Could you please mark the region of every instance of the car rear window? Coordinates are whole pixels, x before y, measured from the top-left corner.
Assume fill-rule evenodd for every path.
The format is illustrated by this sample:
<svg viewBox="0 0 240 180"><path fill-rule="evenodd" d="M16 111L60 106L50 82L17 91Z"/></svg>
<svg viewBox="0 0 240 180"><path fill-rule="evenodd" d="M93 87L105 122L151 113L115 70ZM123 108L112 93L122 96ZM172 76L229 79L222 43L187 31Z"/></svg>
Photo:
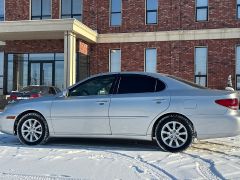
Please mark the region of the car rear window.
<svg viewBox="0 0 240 180"><path fill-rule="evenodd" d="M168 75L166 76L176 80L188 85L195 88L203 89L207 89L207 88L192 82L179 78L171 75Z"/></svg>

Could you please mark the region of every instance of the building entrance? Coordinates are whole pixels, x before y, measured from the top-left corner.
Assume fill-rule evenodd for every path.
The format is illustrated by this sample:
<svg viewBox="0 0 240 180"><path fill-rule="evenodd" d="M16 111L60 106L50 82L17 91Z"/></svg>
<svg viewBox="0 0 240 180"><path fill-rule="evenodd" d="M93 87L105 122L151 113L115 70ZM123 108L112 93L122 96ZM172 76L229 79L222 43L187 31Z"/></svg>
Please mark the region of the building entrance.
<svg viewBox="0 0 240 180"><path fill-rule="evenodd" d="M35 62L30 61L29 63L28 84L31 85L39 85L54 86L54 67L53 69L54 62L39 62L33 61Z"/></svg>

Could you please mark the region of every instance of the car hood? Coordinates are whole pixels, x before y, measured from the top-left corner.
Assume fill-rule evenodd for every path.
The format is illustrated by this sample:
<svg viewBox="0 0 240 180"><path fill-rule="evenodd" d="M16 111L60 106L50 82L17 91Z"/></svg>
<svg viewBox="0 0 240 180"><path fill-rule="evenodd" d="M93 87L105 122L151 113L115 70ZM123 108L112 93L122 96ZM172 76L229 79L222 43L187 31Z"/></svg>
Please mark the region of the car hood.
<svg viewBox="0 0 240 180"><path fill-rule="evenodd" d="M51 104L51 102L57 97L55 96L48 96L44 97L41 97L33 99L17 101L13 103L11 103L6 106L4 111L14 110L15 111L25 110L34 109L38 109L40 105L41 107L45 106L47 109L47 106Z"/></svg>
<svg viewBox="0 0 240 180"><path fill-rule="evenodd" d="M51 101L55 99L57 97L53 96L45 96L43 97L35 98L26 100L22 100L15 103L18 104L22 104L35 103L40 102ZM15 104L14 102L13 104Z"/></svg>

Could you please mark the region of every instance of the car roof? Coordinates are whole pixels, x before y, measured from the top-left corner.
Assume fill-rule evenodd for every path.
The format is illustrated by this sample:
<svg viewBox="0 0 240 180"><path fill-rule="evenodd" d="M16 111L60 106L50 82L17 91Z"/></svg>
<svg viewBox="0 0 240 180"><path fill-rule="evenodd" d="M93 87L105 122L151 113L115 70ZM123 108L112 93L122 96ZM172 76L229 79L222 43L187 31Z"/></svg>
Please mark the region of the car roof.
<svg viewBox="0 0 240 180"><path fill-rule="evenodd" d="M96 74L89 77L67 88L71 88L75 86L80 83L92 78L107 75L122 75L126 74L139 75L145 75L158 79L162 81L167 85L168 89L192 89L192 87L188 85L170 77L166 74L160 73L140 72L131 71L128 71L124 72L108 72Z"/></svg>
<svg viewBox="0 0 240 180"><path fill-rule="evenodd" d="M117 74L122 75L126 74L141 75L146 75L156 77L166 76L166 74L158 73L143 72L131 71L128 71L124 72L110 72L102 73L94 75L94 76L109 75L119 75Z"/></svg>

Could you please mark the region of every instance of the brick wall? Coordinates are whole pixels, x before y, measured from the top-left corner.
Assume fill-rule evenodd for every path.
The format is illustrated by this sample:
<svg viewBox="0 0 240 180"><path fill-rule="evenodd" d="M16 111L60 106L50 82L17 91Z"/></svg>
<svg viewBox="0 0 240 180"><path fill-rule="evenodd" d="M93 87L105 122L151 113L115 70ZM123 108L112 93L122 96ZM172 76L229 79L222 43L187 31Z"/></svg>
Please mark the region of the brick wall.
<svg viewBox="0 0 240 180"><path fill-rule="evenodd" d="M190 41L157 42L141 43L127 43L105 44L99 44L92 46L90 65L91 65L91 74L94 74L109 71L109 49L121 48L122 58L121 56L122 71L144 71L144 54L145 48L149 48L153 47L157 48L158 55L157 58L157 66L158 72L174 75L194 82L194 48L197 46L208 46L208 87L213 88L220 89L224 89L226 86L228 76L231 74L233 78L233 82L235 82L235 49L237 44L240 44L240 39L232 39L230 40L212 40Z"/></svg>
<svg viewBox="0 0 240 180"><path fill-rule="evenodd" d="M209 1L209 22L195 22L195 0L159 0L158 17L158 25L145 25L145 0L122 0L122 26L118 27L109 27L109 0L83 0L83 23L100 33L135 32L144 31L142 32L155 31L163 31L189 29L221 28L229 28L240 27L240 20L236 20L236 0L213 0ZM6 0L6 20L12 21L13 20L28 20L30 14L29 10L30 0ZM57 20L60 16L60 0L52 0L52 18Z"/></svg>
<svg viewBox="0 0 240 180"><path fill-rule="evenodd" d="M60 17L60 0L52 0L52 18L55 19L59 19Z"/></svg>
<svg viewBox="0 0 240 180"><path fill-rule="evenodd" d="M29 20L29 11L30 1L28 0L5 0L5 17L6 21L26 20Z"/></svg>
<svg viewBox="0 0 240 180"><path fill-rule="evenodd" d="M229 28L240 27L240 20L236 20L236 0L215 0L209 1L209 22L195 22L195 0L159 0L158 17L158 25L145 25L145 0L122 0L122 27L109 27L109 0L102 0L98 3L97 14L98 21L97 28L99 33L135 32L144 31L142 32L155 31L183 30L195 29L218 28ZM88 15L88 12L85 12L86 16ZM88 21L84 23L88 25Z"/></svg>
<svg viewBox="0 0 240 180"><path fill-rule="evenodd" d="M7 40L6 45L4 48L5 53L39 53L56 52L64 52L64 41L62 40L32 40L30 41L8 41Z"/></svg>
<svg viewBox="0 0 240 180"><path fill-rule="evenodd" d="M96 0L83 0L83 23L85 24L94 30L97 30L97 23L99 20L98 15L97 17L99 9L99 7L98 9L100 3L101 5L102 1Z"/></svg>

